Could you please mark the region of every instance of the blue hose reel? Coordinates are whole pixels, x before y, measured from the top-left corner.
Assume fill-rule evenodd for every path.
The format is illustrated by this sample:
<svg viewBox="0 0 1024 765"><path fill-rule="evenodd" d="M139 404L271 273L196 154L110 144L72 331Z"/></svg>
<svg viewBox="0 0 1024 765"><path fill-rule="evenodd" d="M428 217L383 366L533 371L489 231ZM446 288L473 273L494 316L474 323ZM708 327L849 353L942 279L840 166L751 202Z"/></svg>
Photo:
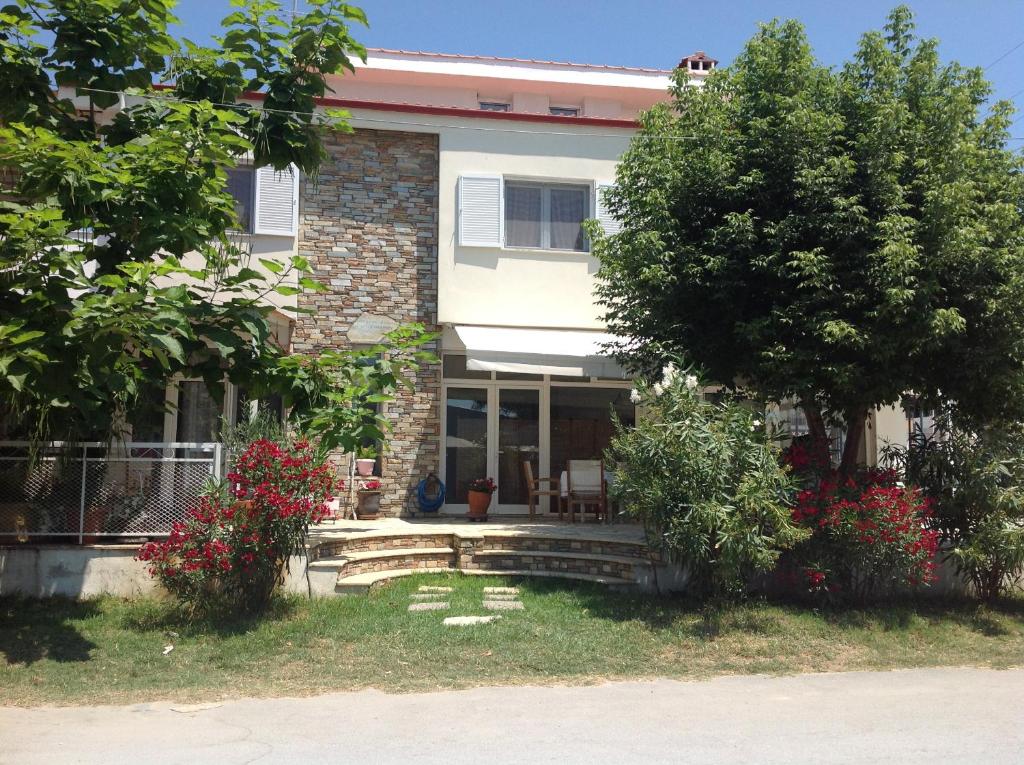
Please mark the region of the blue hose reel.
<svg viewBox="0 0 1024 765"><path fill-rule="evenodd" d="M446 495L445 486L435 474L430 473L427 477L419 482L417 488L417 499L420 512L427 513L437 512L444 504Z"/></svg>

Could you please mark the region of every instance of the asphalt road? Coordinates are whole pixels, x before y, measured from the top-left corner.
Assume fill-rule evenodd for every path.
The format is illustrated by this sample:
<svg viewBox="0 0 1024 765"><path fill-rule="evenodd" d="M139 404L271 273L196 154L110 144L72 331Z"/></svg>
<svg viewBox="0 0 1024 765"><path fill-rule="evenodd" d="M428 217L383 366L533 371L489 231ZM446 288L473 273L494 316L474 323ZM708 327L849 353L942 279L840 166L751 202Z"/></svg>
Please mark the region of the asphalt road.
<svg viewBox="0 0 1024 765"><path fill-rule="evenodd" d="M663 680L582 687L515 687L394 696L372 691L296 699L249 699L195 706L153 703L124 707L0 708L0 762L21 765L48 763L158 764L167 763L473 763L787 763L1024 763L1024 670L941 669L894 672L808 675L779 678L740 676L688 683Z"/></svg>

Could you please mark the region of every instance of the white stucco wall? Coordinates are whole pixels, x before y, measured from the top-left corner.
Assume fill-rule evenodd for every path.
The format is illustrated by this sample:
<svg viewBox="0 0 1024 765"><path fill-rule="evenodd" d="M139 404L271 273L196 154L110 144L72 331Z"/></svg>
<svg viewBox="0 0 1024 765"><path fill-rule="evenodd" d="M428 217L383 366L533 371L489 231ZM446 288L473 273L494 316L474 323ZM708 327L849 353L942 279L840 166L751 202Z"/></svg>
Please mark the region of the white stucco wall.
<svg viewBox="0 0 1024 765"><path fill-rule="evenodd" d="M521 327L603 329L594 295L597 261L590 253L506 248L463 247L456 243L458 176L465 174L494 173L516 178L587 184L614 182L617 161L628 146L633 129L461 118L353 109L351 123L356 128L434 133L439 135L438 268L438 321L442 323Z"/></svg>
<svg viewBox="0 0 1024 765"><path fill-rule="evenodd" d="M908 429L906 415L901 407L891 406L878 409L875 414L875 431L879 458L883 448L887 445L906 447L908 443Z"/></svg>
<svg viewBox="0 0 1024 765"><path fill-rule="evenodd" d="M267 285L276 284L278 279L283 277L282 284L293 287L298 286L298 273L291 271L279 277L268 270L261 264L260 260L274 260L289 268L291 259L296 253L296 238L287 236L251 235L251 254L247 262L240 264L260 272L266 280ZM294 316L298 298L293 295L282 295L272 291L263 296L264 301L290 316ZM182 259L182 263L185 267L201 270L204 266L204 258L197 252L189 252ZM163 286L194 281L189 277L178 273L171 276L159 278L158 283ZM225 292L219 294L218 298L226 300L230 297L239 297L238 293L229 294ZM253 292L245 295L252 296Z"/></svg>
<svg viewBox="0 0 1024 765"><path fill-rule="evenodd" d="M76 598L86 598L105 594L127 597L155 594L159 590L154 580L148 575L145 564L134 559L139 545L103 545L82 547L67 545L37 546L0 546L0 595L24 595L34 597L62 596Z"/></svg>
<svg viewBox="0 0 1024 765"><path fill-rule="evenodd" d="M529 327L574 328L602 328L593 293L598 262L588 253L502 248L463 247L456 242L458 176L465 174L490 173L529 179L589 184L613 182L618 159L627 147L632 130L620 129L508 124L508 129L497 131L444 127L440 133L439 213L439 321L445 323Z"/></svg>

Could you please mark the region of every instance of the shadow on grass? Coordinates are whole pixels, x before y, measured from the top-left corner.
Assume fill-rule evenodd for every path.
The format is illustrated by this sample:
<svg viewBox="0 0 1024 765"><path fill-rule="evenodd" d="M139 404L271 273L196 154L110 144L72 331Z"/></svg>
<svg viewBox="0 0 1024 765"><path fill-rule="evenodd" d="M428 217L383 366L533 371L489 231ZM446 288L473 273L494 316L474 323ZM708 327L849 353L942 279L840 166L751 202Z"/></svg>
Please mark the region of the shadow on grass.
<svg viewBox="0 0 1024 765"><path fill-rule="evenodd" d="M523 579L516 582L521 590L540 595L554 594L572 600L596 618L617 622L637 622L654 631L676 628L699 640L709 640L735 633L760 636L776 635L786 631L785 621L811 617L839 630L878 630L891 633L907 632L918 626L959 626L988 637L1007 636L1024 629L1024 597L1010 597L986 605L967 597L939 594L893 597L863 605L834 604L824 607L800 598L756 596L715 607L680 594L654 594L617 592L600 585L560 580Z"/></svg>
<svg viewBox="0 0 1024 765"><path fill-rule="evenodd" d="M71 599L55 597L43 600L20 598L0 598L0 652L9 664L20 664L29 665L46 659L58 662L85 662L90 660L92 651L97 645L84 636L74 622L90 618L98 613L97 605L90 601L76 601Z"/></svg>
<svg viewBox="0 0 1024 765"><path fill-rule="evenodd" d="M639 622L652 629L666 629L682 616L697 615L700 606L690 599L674 595L658 595L643 593L613 591L604 585L553 579L531 578L517 581L520 590L539 595L557 594L561 597L572 599L594 617L615 622Z"/></svg>
<svg viewBox="0 0 1024 765"><path fill-rule="evenodd" d="M951 625L961 626L988 637L1006 636L1015 632L1006 624L1015 622L1018 628L1024 628L1024 599L1014 597L988 603L983 603L965 596L944 594L917 594L879 599L863 605L832 604L818 609L804 599L776 598L774 604L795 616L810 613L816 613L831 626L843 630L878 629L887 632L905 631L924 621L928 626Z"/></svg>
<svg viewBox="0 0 1024 765"><path fill-rule="evenodd" d="M121 621L124 628L135 632L172 631L182 635L195 636L211 635L221 637L226 637L250 632L267 622L286 620L292 618L298 609L299 601L295 597L275 596L265 612L254 614L236 614L228 612L211 612L191 613L171 600L142 600L129 603Z"/></svg>

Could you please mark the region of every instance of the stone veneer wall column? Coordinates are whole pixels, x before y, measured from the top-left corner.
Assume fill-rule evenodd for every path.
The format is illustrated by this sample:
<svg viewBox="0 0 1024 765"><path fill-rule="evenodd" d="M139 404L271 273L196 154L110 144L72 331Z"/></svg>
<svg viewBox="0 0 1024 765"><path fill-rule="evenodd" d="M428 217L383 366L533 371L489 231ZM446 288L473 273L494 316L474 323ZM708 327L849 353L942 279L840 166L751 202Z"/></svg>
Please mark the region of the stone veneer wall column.
<svg viewBox="0 0 1024 765"><path fill-rule="evenodd" d="M325 143L328 154L316 179L303 178L300 200L298 254L308 259L316 277L330 289L320 294L304 292L298 299L300 308L312 309L312 315L298 314L292 348L303 353L352 347L347 334L352 323L363 314L389 317L400 323L419 322L436 332L438 260L438 136L427 134L359 129L353 134L334 134ZM439 365L429 365L414 376L414 391L403 390L386 409L394 428L383 463L382 511L391 516L415 511L415 485L429 472L439 472L441 375ZM436 341L429 349L437 351Z"/></svg>

